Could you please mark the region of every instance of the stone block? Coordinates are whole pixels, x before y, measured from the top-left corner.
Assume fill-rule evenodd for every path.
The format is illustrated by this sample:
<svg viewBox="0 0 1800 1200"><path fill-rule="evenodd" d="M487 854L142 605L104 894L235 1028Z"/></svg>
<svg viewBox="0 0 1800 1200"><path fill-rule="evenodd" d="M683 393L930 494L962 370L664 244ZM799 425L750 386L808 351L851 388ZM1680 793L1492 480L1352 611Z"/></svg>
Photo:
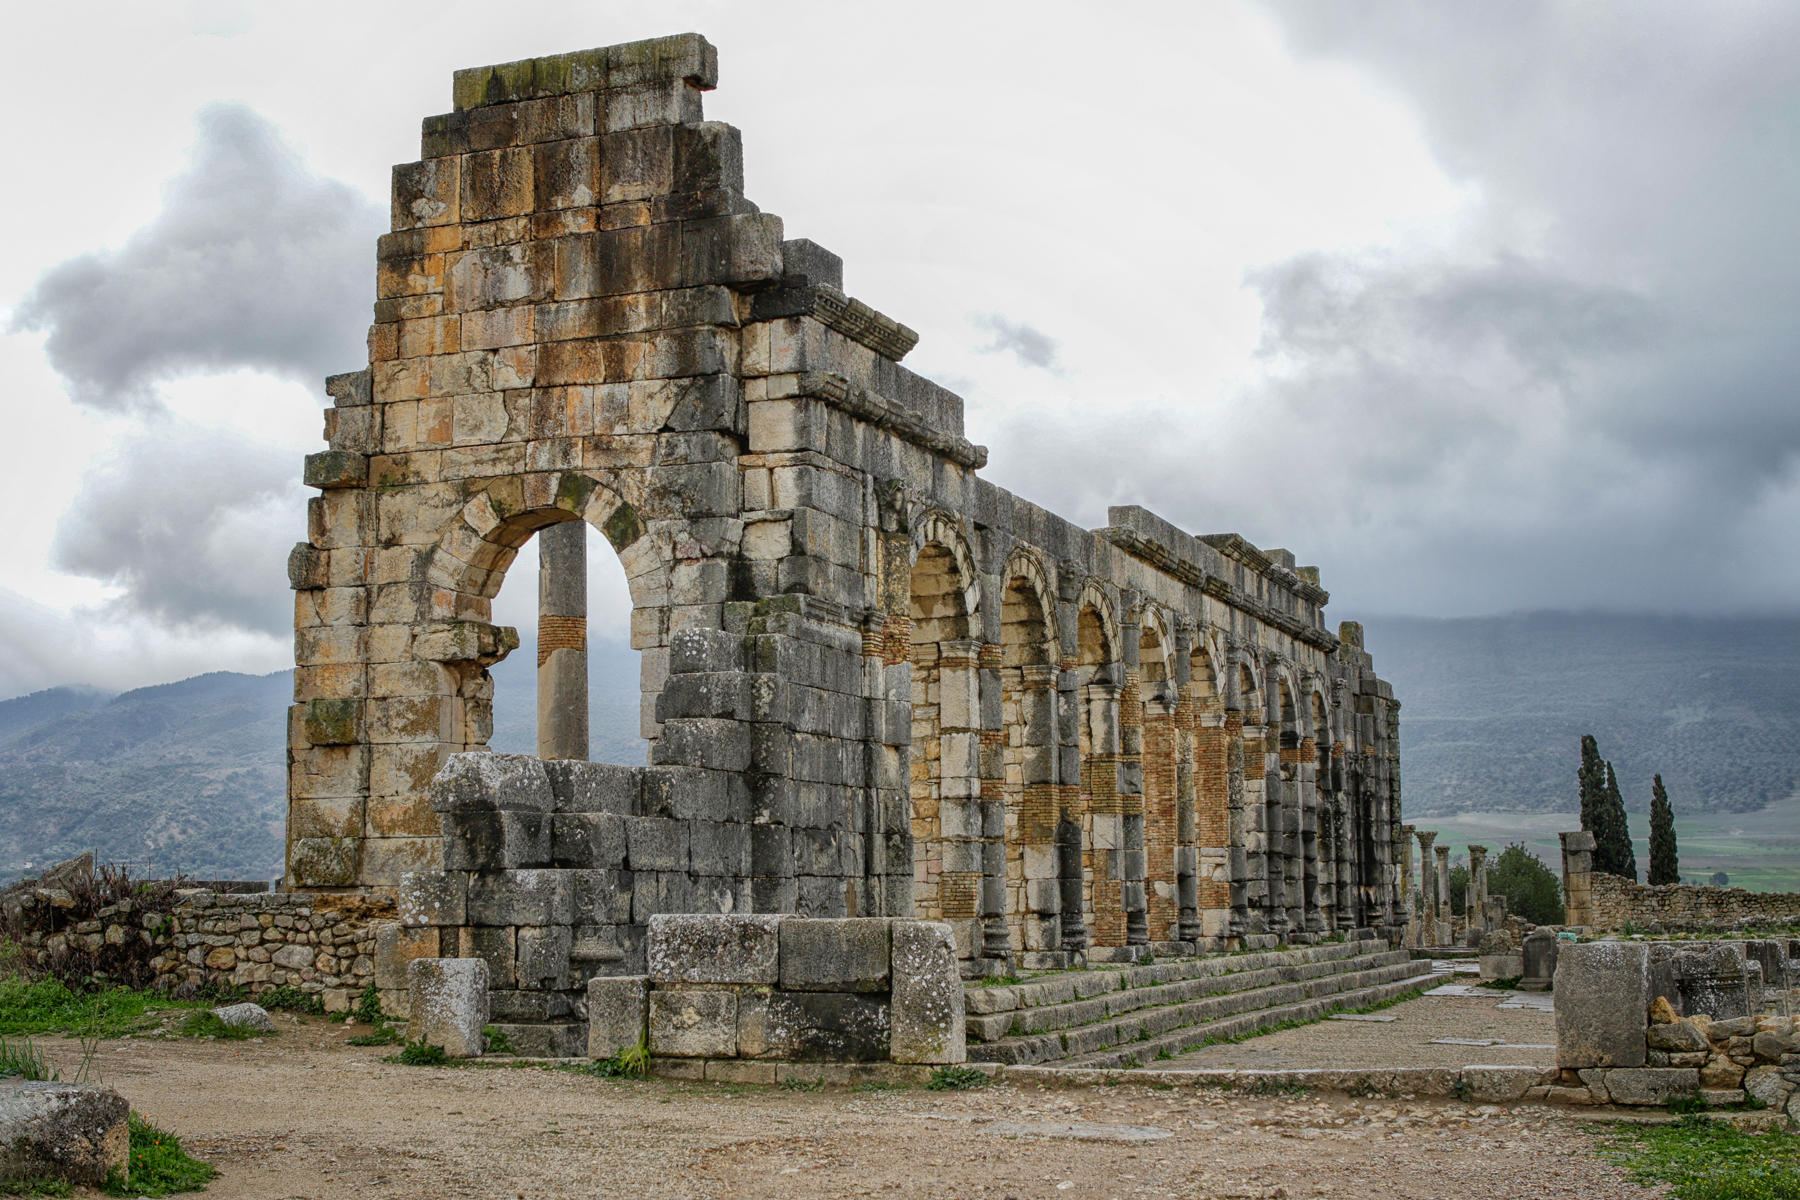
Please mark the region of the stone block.
<svg viewBox="0 0 1800 1200"><path fill-rule="evenodd" d="M578 813L610 813L625 816L641 814L642 768L576 760L547 760L543 765L552 792L555 811Z"/></svg>
<svg viewBox="0 0 1800 1200"><path fill-rule="evenodd" d="M1646 1061L1646 1014L1648 1006L1648 952L1643 944L1607 942L1569 944L1561 949L1554 982L1557 1037L1557 1066L1567 1068L1614 1067L1640 1068Z"/></svg>
<svg viewBox="0 0 1800 1200"><path fill-rule="evenodd" d="M790 916L779 921L780 987L802 991L841 992L880 992L888 989L890 948L889 921L878 918L844 919L817 919Z"/></svg>
<svg viewBox="0 0 1800 1200"><path fill-rule="evenodd" d="M126 1169L128 1152L128 1102L113 1089L87 1084L46 1081L0 1080L0 1179L13 1180L44 1176L94 1188L104 1186L110 1173Z"/></svg>
<svg viewBox="0 0 1800 1200"><path fill-rule="evenodd" d="M889 1006L885 998L849 992L781 992L770 993L763 1010L760 1035L761 1057L794 1061L839 1062L887 1061L890 1052L891 1034Z"/></svg>
<svg viewBox="0 0 1800 1200"><path fill-rule="evenodd" d="M460 813L478 811L514 811L548 813L556 808L555 798L543 760L532 756L476 752L451 755L432 779L431 794L433 810L444 813Z"/></svg>
<svg viewBox="0 0 1800 1200"><path fill-rule="evenodd" d="M740 823L721 823L706 821L692 821L688 824L690 868L696 876L730 879L744 878L750 874L750 833L748 827Z"/></svg>
<svg viewBox="0 0 1800 1200"><path fill-rule="evenodd" d="M572 1005L568 996L560 992L511 989L489 989L490 1020L494 1023L511 1022L546 1022L569 1019L572 1015Z"/></svg>
<svg viewBox="0 0 1800 1200"><path fill-rule="evenodd" d="M357 881L360 859L360 842L355 838L331 837L327 838L296 838L291 842L289 852L289 880L295 887L352 887Z"/></svg>
<svg viewBox="0 0 1800 1200"><path fill-rule="evenodd" d="M731 991L681 987L653 991L648 996L648 1041L652 1053L661 1056L692 1058L731 1058L737 1055L737 995Z"/></svg>
<svg viewBox="0 0 1800 1200"><path fill-rule="evenodd" d="M1613 1103L1625 1105L1665 1106L1672 1100L1694 1096L1699 1090L1699 1072L1690 1069L1670 1068L1607 1069L1604 1073L1604 1085Z"/></svg>
<svg viewBox="0 0 1800 1200"><path fill-rule="evenodd" d="M520 988L560 991L570 987L571 929L566 925L551 926L530 926L518 928L516 938L516 979Z"/></svg>
<svg viewBox="0 0 1800 1200"><path fill-rule="evenodd" d="M585 1047L585 1030L579 1022L521 1022L517 1023L493 1022L495 1032L504 1034L515 1056L532 1058L567 1059L584 1057Z"/></svg>
<svg viewBox="0 0 1800 1200"><path fill-rule="evenodd" d="M396 910L400 925L408 927L459 926L466 922L467 876L460 872L410 872L402 875L396 890Z"/></svg>
<svg viewBox="0 0 1800 1200"><path fill-rule="evenodd" d="M619 868L625 863L626 842L622 817L613 812L559 812L551 816L552 844L552 860L560 866L575 868Z"/></svg>
<svg viewBox="0 0 1800 1200"><path fill-rule="evenodd" d="M396 922L377 922L372 927L374 932L373 981L379 989L387 990L407 987L407 972L411 962L417 959L441 957L440 931L435 927L408 927Z"/></svg>
<svg viewBox="0 0 1800 1200"><path fill-rule="evenodd" d="M649 981L647 975L591 978L586 989L589 1027L587 1056L596 1059L608 1058L646 1042L648 1013Z"/></svg>
<svg viewBox="0 0 1800 1200"><path fill-rule="evenodd" d="M631 875L625 872L614 870L571 870L567 872L573 888L573 924L577 926L605 926L630 920Z"/></svg>
<svg viewBox="0 0 1800 1200"><path fill-rule="evenodd" d="M667 765L648 768L644 776L644 815L677 819L719 822L744 822L750 819L750 798L748 786L742 774L696 767Z"/></svg>
<svg viewBox="0 0 1800 1200"><path fill-rule="evenodd" d="M468 919L471 924L481 926L543 926L572 924L574 916L574 883L568 871L549 869L508 871L497 875L476 877L471 881L468 898Z"/></svg>
<svg viewBox="0 0 1800 1200"><path fill-rule="evenodd" d="M1783 1077L1781 1068L1774 1066L1757 1066L1747 1070L1741 1087L1751 1097L1770 1109L1781 1111L1787 1106L1789 1096L1795 1092L1795 1085Z"/></svg>
<svg viewBox="0 0 1800 1200"><path fill-rule="evenodd" d="M516 987L516 936L513 927L477 927L460 930L459 955L465 958L480 958L488 967L492 987L509 989Z"/></svg>
<svg viewBox="0 0 1800 1200"><path fill-rule="evenodd" d="M476 1058L483 1052L482 1027L488 1023L488 1001L489 973L485 960L465 958L445 959L417 959L408 967L408 983L411 996L408 1034L411 1040L441 1047L447 1056L455 1058Z"/></svg>
<svg viewBox="0 0 1800 1200"><path fill-rule="evenodd" d="M656 817L623 818L627 852L627 863L633 871L685 872L689 870L688 826L685 822Z"/></svg>
<svg viewBox="0 0 1800 1200"><path fill-rule="evenodd" d="M960 1063L966 1060L964 993L959 971L954 935L949 924L896 919L891 928L891 1056L894 1062L929 1064Z"/></svg>
<svg viewBox="0 0 1800 1200"><path fill-rule="evenodd" d="M648 953L649 975L656 984L689 983L775 984L779 981L780 917L695 914L663 914L650 917Z"/></svg>
<svg viewBox="0 0 1800 1200"><path fill-rule="evenodd" d="M1708 1039L1691 1021L1677 1021L1670 1023L1654 1024L1648 1027L1647 1044L1650 1049L1674 1053L1704 1052L1710 1049Z"/></svg>

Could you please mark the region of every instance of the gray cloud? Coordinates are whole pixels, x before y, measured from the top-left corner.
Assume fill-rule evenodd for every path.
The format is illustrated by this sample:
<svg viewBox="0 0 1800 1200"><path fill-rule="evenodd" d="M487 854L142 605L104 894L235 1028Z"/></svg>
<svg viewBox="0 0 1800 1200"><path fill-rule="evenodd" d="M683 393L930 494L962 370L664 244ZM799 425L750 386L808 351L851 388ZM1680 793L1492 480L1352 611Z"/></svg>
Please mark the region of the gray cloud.
<svg viewBox="0 0 1800 1200"><path fill-rule="evenodd" d="M991 331L994 336L992 343L978 349L980 353L1010 353L1024 366L1056 371L1059 342L1028 323L1011 321L997 314L985 314L977 319L977 324Z"/></svg>
<svg viewBox="0 0 1800 1200"><path fill-rule="evenodd" d="M142 616L158 626L179 630L222 628L278 634L292 627L291 598L286 588L285 561L290 547L304 534L305 498L290 451L215 431L160 424L132 441L124 455L93 470L92 479L58 527L51 558L58 569L95 578L124 590L112 606L118 616Z"/></svg>
<svg viewBox="0 0 1800 1200"><path fill-rule="evenodd" d="M1010 485L1077 495L1088 518L1102 502L1144 502L1198 532L1235 528L1260 544L1279 543L1325 568L1327 585L1360 610L1452 614L1550 606L1709 611L1794 608L1800 576L1778 545L1800 527L1800 346L1791 329L1800 304L1800 162L1786 148L1800 95L1800 9L1774 4L1737 6L1524 4L1489 7L1334 2L1268 6L1299 51L1348 61L1415 109L1436 158L1477 197L1466 227L1448 247L1311 253L1252 272L1244 282L1262 303L1261 374L1218 407L1192 414L1165 408L1124 429L1080 417L1020 420L997 445L996 468Z"/></svg>
<svg viewBox="0 0 1800 1200"><path fill-rule="evenodd" d="M357 360L372 297L371 245L384 226L383 214L353 188L313 173L268 121L242 105L220 104L201 111L198 142L186 171L169 183L163 209L117 249L79 255L47 271L13 314L14 329L47 331L47 354L77 402L110 411L154 411L160 407L154 385L181 374L248 367L310 383Z"/></svg>

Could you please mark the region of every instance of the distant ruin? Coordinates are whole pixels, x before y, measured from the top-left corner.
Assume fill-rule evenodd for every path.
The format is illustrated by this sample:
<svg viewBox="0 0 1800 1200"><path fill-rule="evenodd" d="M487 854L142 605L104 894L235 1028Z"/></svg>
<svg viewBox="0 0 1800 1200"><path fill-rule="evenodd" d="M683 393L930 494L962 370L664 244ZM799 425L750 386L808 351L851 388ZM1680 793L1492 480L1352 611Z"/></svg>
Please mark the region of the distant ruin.
<svg viewBox="0 0 1800 1200"><path fill-rule="evenodd" d="M701 95L717 82L716 51L694 34L457 72L454 111L424 120L422 158L393 171L393 231L381 238L368 367L328 380L327 450L308 457L309 536L290 556L297 625L285 887L311 893L410 894L433 911L405 928L401 957L480 956L518 988L576 989L590 976L642 973L648 917L681 911L915 918L948 923L966 974L1315 940L1342 934L1399 940L1410 919L1394 699L1349 623L1328 631L1318 570L1232 534L1193 535L1138 507L1111 508L1106 527L1087 531L980 478L987 452L963 437L963 400L900 365L917 335L845 292L841 260L746 200L739 131L701 118ZM586 763L584 530L601 529L629 576L650 762L631 767ZM540 541L539 759L467 764L492 731L492 666L520 643L516 631L492 624L490 605L521 545Z"/></svg>

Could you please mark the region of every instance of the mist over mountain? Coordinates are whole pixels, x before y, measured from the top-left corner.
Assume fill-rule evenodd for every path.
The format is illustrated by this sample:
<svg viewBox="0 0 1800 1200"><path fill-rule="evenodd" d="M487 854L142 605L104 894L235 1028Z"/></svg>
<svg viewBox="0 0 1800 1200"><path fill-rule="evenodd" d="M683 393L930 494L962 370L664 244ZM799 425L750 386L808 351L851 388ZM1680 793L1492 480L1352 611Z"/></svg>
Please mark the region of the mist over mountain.
<svg viewBox="0 0 1800 1200"><path fill-rule="evenodd" d="M1539 613L1520 616L1451 620L1384 618L1365 621L1367 645L1401 700L1402 773L1406 816L1495 811L1572 811L1580 735L1592 731L1617 769L1629 809L1647 809L1651 774L1661 772L1678 813L1753 811L1795 795L1800 776L1800 619L1706 619ZM115 695L87 688L55 688L0 703L0 880L85 849L150 873L182 871L199 878L273 879L280 874L283 846L286 708L291 694L287 671L256 677L222 672ZM598 638L590 647L590 738L594 759L634 764L645 761L638 729L638 654ZM527 644L496 667L494 749L518 754L535 751L535 651Z"/></svg>
<svg viewBox="0 0 1800 1200"><path fill-rule="evenodd" d="M1800 734L1800 618L1697 618L1542 612L1512 616L1464 619L1381 618L1365 621L1366 645L1403 704L1400 720L1404 809L1409 818L1466 811L1574 811L1578 804L1575 780L1581 734L1592 732L1615 767L1628 811L1647 812L1653 774L1661 773L1678 812L1750 812L1781 801L1800 790L1800 761L1793 749Z"/></svg>

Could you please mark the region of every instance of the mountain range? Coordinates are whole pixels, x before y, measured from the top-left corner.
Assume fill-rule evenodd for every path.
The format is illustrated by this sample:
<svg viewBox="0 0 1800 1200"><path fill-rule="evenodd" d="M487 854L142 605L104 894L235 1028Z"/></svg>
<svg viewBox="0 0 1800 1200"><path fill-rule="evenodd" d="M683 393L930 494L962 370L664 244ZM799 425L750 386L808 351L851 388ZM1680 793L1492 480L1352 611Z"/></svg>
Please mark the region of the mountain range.
<svg viewBox="0 0 1800 1200"><path fill-rule="evenodd" d="M1629 810L1647 809L1652 773L1661 773L1679 812L1750 813L1796 796L1800 776L1800 619L1712 619L1537 613L1474 619L1381 618L1365 621L1365 643L1401 700L1402 777L1407 818L1464 812L1567 812L1573 808L1580 735L1592 732L1617 770ZM198 878L272 879L280 873L283 840L285 711L291 694L288 673L256 677L222 672L118 694L82 687L56 688L0 702L0 881L87 849L151 875L179 870ZM591 738L595 759L641 762L636 652L598 639L591 649ZM530 753L535 746L534 652L526 645L496 668L495 749Z"/></svg>

